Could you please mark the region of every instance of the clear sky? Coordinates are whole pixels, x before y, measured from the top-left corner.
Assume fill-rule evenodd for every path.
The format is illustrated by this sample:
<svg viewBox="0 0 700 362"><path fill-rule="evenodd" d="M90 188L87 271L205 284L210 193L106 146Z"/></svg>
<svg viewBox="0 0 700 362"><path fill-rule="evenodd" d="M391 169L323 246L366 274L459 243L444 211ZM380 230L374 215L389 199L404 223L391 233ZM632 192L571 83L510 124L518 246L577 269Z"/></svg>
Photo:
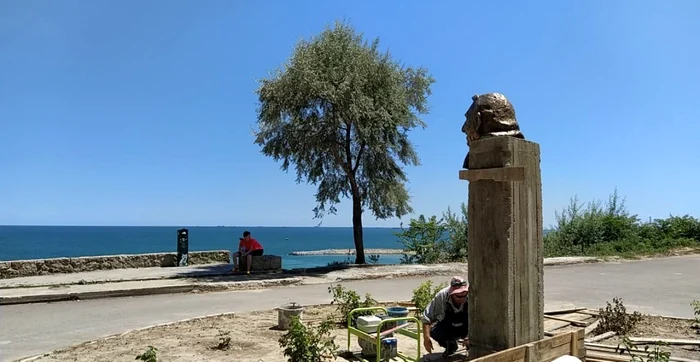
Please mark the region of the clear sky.
<svg viewBox="0 0 700 362"><path fill-rule="evenodd" d="M541 144L545 226L554 223L554 213L576 195L582 200L605 199L616 188L626 197L629 209L644 219L686 213L700 217L700 140L700 0L476 1L214 1L155 0L151 1L6 0L0 4L0 224L97 225L190 225L313 226L314 186L296 184L293 172L286 174L253 143L252 129L256 121L256 81L288 59L297 39L310 37L338 19L347 19L368 37L378 37L394 56L407 65L426 66L435 78L426 129L412 132L423 166L408 169L412 204L417 213L438 214L467 200L467 182L456 178L467 149L461 128L472 94L499 91L511 99L526 137ZM338 215L325 217L324 226L351 226L351 206L347 201L340 205ZM399 219L377 220L365 212L365 226L398 226Z"/></svg>

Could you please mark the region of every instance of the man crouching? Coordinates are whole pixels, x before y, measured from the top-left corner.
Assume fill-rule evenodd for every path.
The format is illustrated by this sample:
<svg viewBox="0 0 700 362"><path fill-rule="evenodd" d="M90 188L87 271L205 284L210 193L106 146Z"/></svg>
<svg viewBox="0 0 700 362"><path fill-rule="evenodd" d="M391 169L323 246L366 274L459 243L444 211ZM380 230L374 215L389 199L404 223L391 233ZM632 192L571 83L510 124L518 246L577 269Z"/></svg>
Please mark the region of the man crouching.
<svg viewBox="0 0 700 362"><path fill-rule="evenodd" d="M458 343L461 339L464 346L468 346L468 313L467 302L468 286L466 281L462 278L456 276L451 279L449 286L439 291L426 308L422 316L423 330L424 346L427 352L431 353L433 349L431 338L438 342L441 347L445 348L444 357L448 357L456 352L458 348Z"/></svg>

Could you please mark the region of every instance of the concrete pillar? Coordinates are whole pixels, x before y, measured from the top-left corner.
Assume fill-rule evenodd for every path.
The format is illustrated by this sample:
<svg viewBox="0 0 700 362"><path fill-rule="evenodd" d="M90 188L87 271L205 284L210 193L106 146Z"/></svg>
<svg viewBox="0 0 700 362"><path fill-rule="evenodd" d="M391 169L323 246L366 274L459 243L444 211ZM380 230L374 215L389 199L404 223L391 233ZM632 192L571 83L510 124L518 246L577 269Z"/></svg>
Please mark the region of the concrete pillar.
<svg viewBox="0 0 700 362"><path fill-rule="evenodd" d="M472 142L469 155L469 170L460 170L460 179L469 180L468 219L468 278L470 289L468 301L469 319L470 358L475 358L544 338L543 317L544 308L542 208L540 161L540 149L537 143L512 137L503 136L483 139Z"/></svg>

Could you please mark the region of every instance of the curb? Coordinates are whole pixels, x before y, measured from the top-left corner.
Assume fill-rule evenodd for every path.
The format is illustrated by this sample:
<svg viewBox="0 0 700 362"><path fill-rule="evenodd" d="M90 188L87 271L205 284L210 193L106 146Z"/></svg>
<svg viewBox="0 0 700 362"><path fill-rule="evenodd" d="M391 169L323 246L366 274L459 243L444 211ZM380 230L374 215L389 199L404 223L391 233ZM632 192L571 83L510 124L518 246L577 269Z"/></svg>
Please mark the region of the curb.
<svg viewBox="0 0 700 362"><path fill-rule="evenodd" d="M152 287L116 290L54 294L34 295L30 295L14 297L0 297L0 305L12 305L36 303L41 303L84 300L140 296L164 294L187 293L200 290L209 292L233 290L246 290L294 285L304 282L302 278L287 278L285 279L272 279L261 281L245 281L210 283L195 283L187 285Z"/></svg>
<svg viewBox="0 0 700 362"><path fill-rule="evenodd" d="M304 283L304 275L295 277L275 279L247 281L215 282L206 283L196 282L186 285L138 288L132 289L69 293L19 296L15 297L0 297L0 305L11 305L98 299L166 294L187 293L199 290L209 292L236 290L245 290L302 284ZM457 269L468 268L465 262L463 266L439 270L426 269L408 273L362 274L327 281L329 283L396 278L425 277L447 275L462 271ZM548 258L544 260L544 266L557 266L603 262L604 260L599 258L581 259L583 258L571 259Z"/></svg>

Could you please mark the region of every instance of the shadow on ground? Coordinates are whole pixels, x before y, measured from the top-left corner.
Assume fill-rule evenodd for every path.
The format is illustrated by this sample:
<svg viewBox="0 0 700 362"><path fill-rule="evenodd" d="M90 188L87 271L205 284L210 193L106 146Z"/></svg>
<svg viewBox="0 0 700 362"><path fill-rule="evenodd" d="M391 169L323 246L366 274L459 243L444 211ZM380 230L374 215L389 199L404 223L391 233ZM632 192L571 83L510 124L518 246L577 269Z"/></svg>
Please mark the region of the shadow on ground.
<svg viewBox="0 0 700 362"><path fill-rule="evenodd" d="M285 279L305 276L308 277L322 277L331 272L353 269L366 268L378 266L383 266L380 264L370 264L366 265L344 264L309 268L289 269L285 269L278 271L271 271L253 272L249 275L242 273L232 273L232 264L210 264L208 265L194 265L175 273L172 278L191 278L203 282L225 282L255 280Z"/></svg>
<svg viewBox="0 0 700 362"><path fill-rule="evenodd" d="M468 361L467 355L458 353L447 358L447 359L443 357L442 353L430 353L422 356L419 362L459 362ZM370 357L365 357L363 355L361 360L359 352L351 353L346 351L339 354L338 357L346 361L374 361L374 358ZM402 360L398 358L393 359L394 360Z"/></svg>

